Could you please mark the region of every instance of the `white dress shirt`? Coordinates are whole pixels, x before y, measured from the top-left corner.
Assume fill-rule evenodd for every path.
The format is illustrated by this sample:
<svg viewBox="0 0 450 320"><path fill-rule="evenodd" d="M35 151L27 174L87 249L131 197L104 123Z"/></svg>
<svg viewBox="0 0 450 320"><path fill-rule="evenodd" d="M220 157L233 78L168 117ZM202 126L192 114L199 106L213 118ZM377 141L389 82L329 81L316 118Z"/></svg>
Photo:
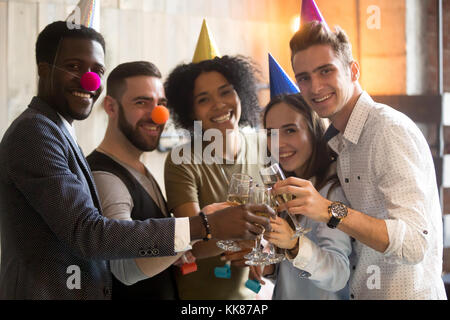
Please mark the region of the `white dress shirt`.
<svg viewBox="0 0 450 320"><path fill-rule="evenodd" d="M66 129L67 129L74 141L75 142L77 143L77 138L75 129L61 114L57 113L60 118L62 121Z"/></svg>
<svg viewBox="0 0 450 320"><path fill-rule="evenodd" d="M365 91L360 97L352 112L344 132L337 135L329 141L329 145L338 155L338 176L351 208L373 217L385 220L389 238L389 245L384 253L380 253L357 241L353 241L353 256L351 260L350 299L447 299L441 275L443 246L442 213L440 206L433 160L427 142L418 127L405 115L385 105L375 103Z"/></svg>

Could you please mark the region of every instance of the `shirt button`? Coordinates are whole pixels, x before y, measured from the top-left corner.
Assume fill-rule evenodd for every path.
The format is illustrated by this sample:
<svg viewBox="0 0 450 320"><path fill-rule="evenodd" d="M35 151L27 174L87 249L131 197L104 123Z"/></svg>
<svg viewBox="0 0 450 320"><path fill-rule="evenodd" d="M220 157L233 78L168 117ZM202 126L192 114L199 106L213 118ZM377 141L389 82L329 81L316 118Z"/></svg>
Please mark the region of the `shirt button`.
<svg viewBox="0 0 450 320"><path fill-rule="evenodd" d="M427 235L429 233L427 232L429 231L425 230L424 229L423 234Z"/></svg>
<svg viewBox="0 0 450 320"><path fill-rule="evenodd" d="M354 299L354 295L352 294L350 295L351 299Z"/></svg>
<svg viewBox="0 0 450 320"><path fill-rule="evenodd" d="M353 266L352 269L355 270L356 268L356 266Z"/></svg>
<svg viewBox="0 0 450 320"><path fill-rule="evenodd" d="M345 178L345 183L349 183L349 179L347 178Z"/></svg>

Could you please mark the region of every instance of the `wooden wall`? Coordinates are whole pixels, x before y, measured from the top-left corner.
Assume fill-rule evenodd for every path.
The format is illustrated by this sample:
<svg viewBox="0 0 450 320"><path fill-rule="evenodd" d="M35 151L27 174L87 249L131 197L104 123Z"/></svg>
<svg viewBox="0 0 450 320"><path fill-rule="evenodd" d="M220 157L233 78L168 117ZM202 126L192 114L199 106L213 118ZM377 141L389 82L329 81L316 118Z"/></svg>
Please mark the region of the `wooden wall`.
<svg viewBox="0 0 450 320"><path fill-rule="evenodd" d="M165 76L179 63L191 61L203 18L205 18L222 54L242 54L250 56L260 65L265 83L268 78L267 53L271 52L291 77L288 42L292 34L291 21L300 12L301 0L101 0L101 31L107 41L106 64L109 71L119 63L135 60L148 60L154 62ZM405 37L407 33L405 25L405 0L342 0L338 1L316 0L329 26L339 25L346 31L352 41L354 57L360 61L362 72L361 85L371 94L387 95L391 94L400 95L407 92L406 52ZM35 41L39 32L50 22L65 19L79 0L0 0L0 137L14 118L25 109L30 99L36 92L37 79L34 52ZM87 154L101 141L106 125L106 116L98 102L90 118L76 124L81 145ZM373 29L366 27L371 14L367 11L371 4L381 8L381 27ZM162 183L161 163L164 155L153 153L144 157L151 167L156 167L155 174L158 181ZM261 93L261 105L268 101L268 91L264 89ZM447 9L450 1L445 0L444 4ZM431 8L433 0L429 0Z"/></svg>
<svg viewBox="0 0 450 320"><path fill-rule="evenodd" d="M107 0L101 0L101 32L105 38L107 46L105 60L108 71L123 62L138 60L149 60L159 67L164 77L179 63L191 61L203 18L206 18L211 32L213 34L221 54L240 54L251 56L260 66L264 76L263 82L268 82L267 54L269 50L286 71L291 74L288 42L293 33L291 29L291 19L299 13L301 2L297 0ZM0 138L13 119L24 110L37 89L37 79L34 50L35 42L38 34L48 23L58 20L65 20L79 0L0 0ZM100 143L105 130L107 119L98 101L89 119L75 124L80 145L87 154ZM143 158L152 167L156 167L154 171L157 180L163 185L161 162L165 155L153 152ZM261 105L268 101L268 90L262 90L261 95Z"/></svg>

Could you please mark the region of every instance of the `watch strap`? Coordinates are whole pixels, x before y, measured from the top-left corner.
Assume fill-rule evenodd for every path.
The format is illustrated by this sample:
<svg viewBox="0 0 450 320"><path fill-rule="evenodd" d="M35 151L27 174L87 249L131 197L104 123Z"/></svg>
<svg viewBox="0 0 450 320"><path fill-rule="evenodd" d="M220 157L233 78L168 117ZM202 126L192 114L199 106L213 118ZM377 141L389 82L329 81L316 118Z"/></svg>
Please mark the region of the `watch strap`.
<svg viewBox="0 0 450 320"><path fill-rule="evenodd" d="M330 228L335 229L340 222L342 220L333 216L332 215L329 221L328 220L327 226Z"/></svg>

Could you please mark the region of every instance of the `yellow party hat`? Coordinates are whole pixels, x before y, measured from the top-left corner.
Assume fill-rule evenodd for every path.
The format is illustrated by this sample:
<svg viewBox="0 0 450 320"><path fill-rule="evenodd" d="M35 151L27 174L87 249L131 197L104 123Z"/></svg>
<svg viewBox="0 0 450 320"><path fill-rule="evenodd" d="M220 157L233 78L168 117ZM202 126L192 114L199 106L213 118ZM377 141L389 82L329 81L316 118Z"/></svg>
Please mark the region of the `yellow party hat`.
<svg viewBox="0 0 450 320"><path fill-rule="evenodd" d="M197 63L201 61L212 59L215 57L220 57L220 54L218 50L214 40L208 29L205 18L202 24L200 35L198 39L197 44L192 62Z"/></svg>

